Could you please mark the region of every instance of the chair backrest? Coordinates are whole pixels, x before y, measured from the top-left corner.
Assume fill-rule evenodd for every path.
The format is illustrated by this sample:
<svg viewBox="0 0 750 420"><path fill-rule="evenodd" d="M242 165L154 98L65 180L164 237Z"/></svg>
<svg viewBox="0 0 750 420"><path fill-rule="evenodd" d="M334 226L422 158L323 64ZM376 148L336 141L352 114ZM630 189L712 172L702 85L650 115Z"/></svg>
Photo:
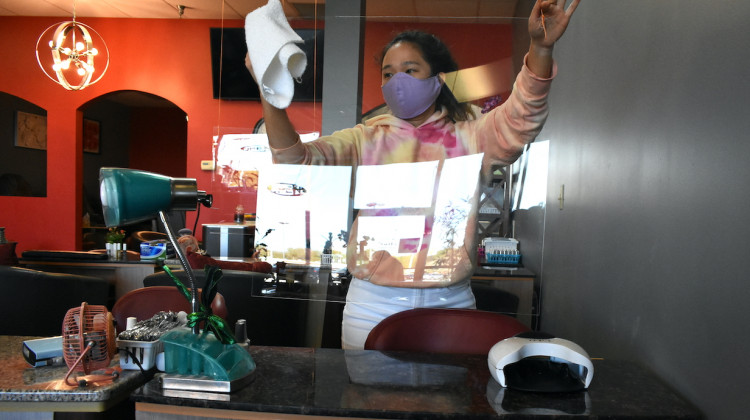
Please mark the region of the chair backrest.
<svg viewBox="0 0 750 420"><path fill-rule="evenodd" d="M2 316L0 323L0 335L47 336L59 336L62 332L62 322L68 310L80 306L83 301L91 305L100 305L111 306L114 299L110 282L102 278L72 274L46 272L18 267L0 266L0 286L3 290L0 294L0 305Z"/></svg>
<svg viewBox="0 0 750 420"><path fill-rule="evenodd" d="M188 314L192 312L191 304L179 291L175 286L153 286L133 290L127 293L116 301L111 311L116 323L117 334L126 328L128 317L135 317L137 321L147 320L160 311L184 311ZM214 314L226 320L228 312L223 295L217 293L211 305L212 310ZM198 289L199 295L202 289Z"/></svg>
<svg viewBox="0 0 750 420"><path fill-rule="evenodd" d="M388 351L403 351L460 354L487 354L493 345L504 339L529 330L529 328L513 317L497 313L470 309L452 309L418 308L397 313L386 318L373 328L364 345L364 349Z"/></svg>
<svg viewBox="0 0 750 420"><path fill-rule="evenodd" d="M222 270L223 275L216 288L225 298L229 316L225 319L232 329L240 319L245 319L248 337L254 345L297 347L307 346L309 305L308 299L278 298L263 293L269 286L268 280L274 279L271 274L246 271ZM161 271L144 277L143 286L148 287L170 285L174 289L174 282L166 272ZM324 331L332 331L331 334L340 337L341 331L341 317L338 321L328 318L324 321ZM206 282L206 274L204 270L194 270L194 283L196 288L202 288ZM185 284L189 284L187 273L182 270L175 270L171 273Z"/></svg>

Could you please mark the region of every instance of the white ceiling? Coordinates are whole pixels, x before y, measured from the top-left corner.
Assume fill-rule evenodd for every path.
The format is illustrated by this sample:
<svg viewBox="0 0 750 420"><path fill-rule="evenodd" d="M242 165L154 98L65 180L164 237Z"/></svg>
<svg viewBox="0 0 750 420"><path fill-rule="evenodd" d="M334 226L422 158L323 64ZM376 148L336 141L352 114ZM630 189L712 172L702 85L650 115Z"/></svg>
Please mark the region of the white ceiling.
<svg viewBox="0 0 750 420"><path fill-rule="evenodd" d="M74 5L76 17L184 19L243 19L247 13L265 4L268 0L0 0L0 16L39 16L72 17ZM481 22L492 23L514 16L517 0L368 0L365 12L369 18L380 20L404 20L470 22ZM323 18L325 11L325 0L281 0L288 17L304 19ZM183 9L182 16L179 9Z"/></svg>

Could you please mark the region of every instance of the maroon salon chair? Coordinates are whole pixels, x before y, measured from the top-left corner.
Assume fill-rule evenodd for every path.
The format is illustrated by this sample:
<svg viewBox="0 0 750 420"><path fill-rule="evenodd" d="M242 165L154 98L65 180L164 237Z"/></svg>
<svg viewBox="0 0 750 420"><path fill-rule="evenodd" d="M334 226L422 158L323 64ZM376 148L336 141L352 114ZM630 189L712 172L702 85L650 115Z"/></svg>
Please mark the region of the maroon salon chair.
<svg viewBox="0 0 750 420"><path fill-rule="evenodd" d="M133 290L127 293L116 301L111 312L116 323L116 330L118 334L126 328L127 317L136 317L137 321L149 319L161 311L172 311L176 312L183 311L189 314L192 310L190 302L183 296L175 286L153 286ZM225 320L228 313L224 298L218 291L211 305L213 313ZM198 289L199 294L202 289Z"/></svg>
<svg viewBox="0 0 750 420"><path fill-rule="evenodd" d="M370 350L423 352L457 354L487 354L492 346L501 340L529 330L529 328L513 317L497 313L470 309L454 309L418 308L397 313L386 318L372 329L363 347Z"/></svg>

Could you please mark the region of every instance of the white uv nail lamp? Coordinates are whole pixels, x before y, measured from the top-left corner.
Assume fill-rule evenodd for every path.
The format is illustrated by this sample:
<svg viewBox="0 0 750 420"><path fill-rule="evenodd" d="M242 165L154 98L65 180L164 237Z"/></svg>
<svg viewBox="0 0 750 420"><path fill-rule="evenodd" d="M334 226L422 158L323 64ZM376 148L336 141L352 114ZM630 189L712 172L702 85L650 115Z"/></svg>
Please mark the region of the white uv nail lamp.
<svg viewBox="0 0 750 420"><path fill-rule="evenodd" d="M488 355L488 364L492 376L501 386L524 391L539 392L569 392L578 391L588 388L593 377L594 370L593 365L586 351L578 345L570 341L539 332L527 332L502 340L493 346Z"/></svg>

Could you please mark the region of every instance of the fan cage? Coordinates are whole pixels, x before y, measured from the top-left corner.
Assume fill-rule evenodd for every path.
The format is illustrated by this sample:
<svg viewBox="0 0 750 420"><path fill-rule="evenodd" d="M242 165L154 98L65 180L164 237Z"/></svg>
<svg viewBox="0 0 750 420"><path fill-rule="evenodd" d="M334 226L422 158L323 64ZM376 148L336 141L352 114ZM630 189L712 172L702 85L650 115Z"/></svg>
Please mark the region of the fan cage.
<svg viewBox="0 0 750 420"><path fill-rule="evenodd" d="M84 302L81 307L69 309L63 321L62 331L63 341L63 356L68 367L74 371L83 371L86 375L91 371L107 367L116 351L112 317L105 306L97 305L89 305ZM77 365L77 361L86 348L89 342L94 342L93 346Z"/></svg>

